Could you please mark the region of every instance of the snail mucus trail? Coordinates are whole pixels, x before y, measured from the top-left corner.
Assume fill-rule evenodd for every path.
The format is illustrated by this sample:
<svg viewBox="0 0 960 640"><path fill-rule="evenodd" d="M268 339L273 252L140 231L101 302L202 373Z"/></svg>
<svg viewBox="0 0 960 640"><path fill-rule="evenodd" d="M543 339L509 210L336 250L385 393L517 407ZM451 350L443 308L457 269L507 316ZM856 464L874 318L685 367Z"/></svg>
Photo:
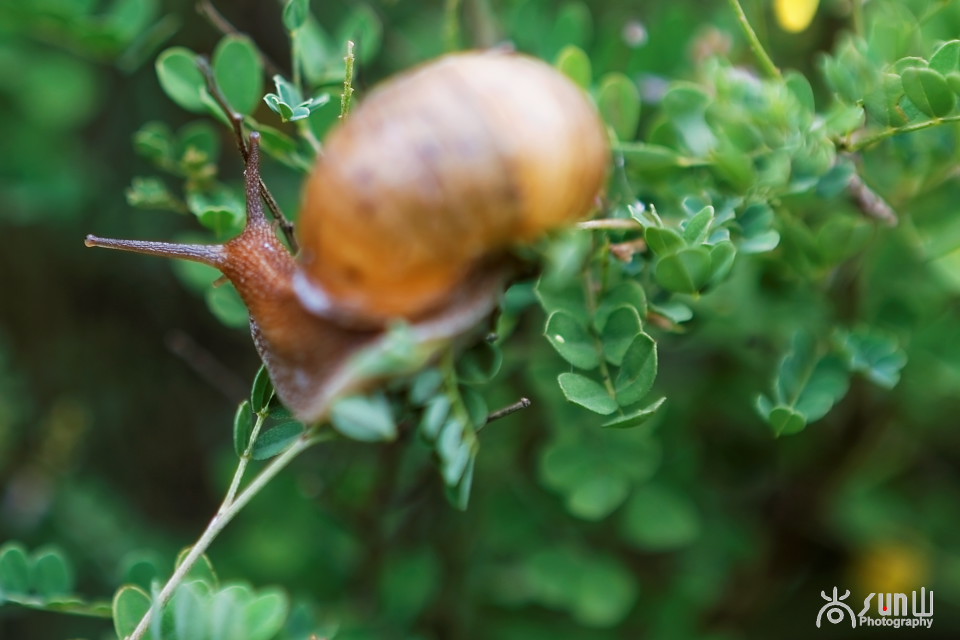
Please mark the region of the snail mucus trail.
<svg viewBox="0 0 960 640"><path fill-rule="evenodd" d="M217 268L233 283L249 310L253 339L281 400L304 422L323 420L335 399L373 382L351 365L355 355L387 348L389 323L404 320L423 361L454 339L469 332L493 311L511 270L509 252L516 243L529 242L549 230L577 220L589 212L605 181L608 153L606 129L586 95L566 77L539 60L501 52L476 52L450 55L397 76L374 89L345 122L330 133L307 185L297 231L301 253L296 259L285 249L265 215L259 189L259 133L251 133L245 177L248 222L239 236L221 245L196 245L86 237L87 245L197 261Z"/></svg>

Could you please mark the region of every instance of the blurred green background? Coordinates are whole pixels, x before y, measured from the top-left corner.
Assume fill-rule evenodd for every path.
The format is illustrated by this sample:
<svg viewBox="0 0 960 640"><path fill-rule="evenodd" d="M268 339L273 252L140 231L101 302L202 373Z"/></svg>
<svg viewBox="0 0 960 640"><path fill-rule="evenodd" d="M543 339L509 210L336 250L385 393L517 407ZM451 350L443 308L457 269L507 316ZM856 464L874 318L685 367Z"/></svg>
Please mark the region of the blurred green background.
<svg viewBox="0 0 960 640"><path fill-rule="evenodd" d="M850 588L855 611L865 593L934 589L937 607L929 637L955 638L960 628L960 285L957 136L952 126L895 139L862 159L863 170L902 216L898 228L871 227L869 248L826 269L804 259L804 235L787 219L777 222L784 242L772 253L740 259L729 281L695 302L696 317L682 332L656 332L661 358L656 390L669 400L653 424L633 431L600 430L596 417L565 402L555 382L558 362L541 337L543 316L527 314L505 349L504 373L484 392L491 409L529 395L535 406L484 429L469 510L459 513L447 504L429 452L409 435L385 446L338 442L312 450L279 477L217 540L209 554L222 579L281 586L317 618L337 623L341 638L714 638L874 637L875 629L814 628L822 591ZM200 229L193 217L132 208L123 195L135 177L157 173L131 142L146 121L160 121L175 129L196 119L169 101L158 84L152 61L163 47L178 45L209 54L222 34L187 1L37 0L0 5L0 472L0 540L61 547L76 566L78 594L107 600L138 563L169 565L213 514L235 463L229 425L259 365L246 328L226 327L166 261L84 249L85 234L167 240ZM588 51L595 74L618 70L636 82L644 101L640 140L655 126L659 99L670 81L702 81L702 60L717 54L735 64L754 64L727 1L568 2L463 0L463 4L395 0L365 4L383 27L378 49L359 65L355 85L360 93L381 77L443 52L452 40L466 47L507 41L550 61L571 42ZM794 330L868 319L896 334L908 357L899 386L887 391L857 377L836 409L798 435L776 439L754 408L754 396L767 390ZM810 27L800 33L784 32L768 1L743 3L776 63L808 76L820 106L830 97L818 60L837 47L852 21L851 2L824 0ZM109 621L0 607L0 639L111 637ZM237 0L218 9L285 71L289 45L277 3ZM921 26L927 43L960 35L960 9L943 2L903 2L914 19L934 7L941 12ZM274 162L263 173L288 213L295 213L301 176ZM228 132L221 128L220 177L236 186L243 170ZM359 5L343 1L312 4L322 25L340 25ZM816 210L826 201L799 194L793 210ZM448 14L461 12L460 33L451 33ZM280 127L263 105L257 118Z"/></svg>

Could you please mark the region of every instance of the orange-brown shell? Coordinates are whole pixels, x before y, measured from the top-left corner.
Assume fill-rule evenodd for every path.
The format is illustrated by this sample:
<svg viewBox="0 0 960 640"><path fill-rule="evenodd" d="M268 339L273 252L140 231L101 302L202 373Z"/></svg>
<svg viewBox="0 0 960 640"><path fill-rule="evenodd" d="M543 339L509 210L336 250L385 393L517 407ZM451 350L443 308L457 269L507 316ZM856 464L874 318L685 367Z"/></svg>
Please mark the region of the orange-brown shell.
<svg viewBox="0 0 960 640"><path fill-rule="evenodd" d="M415 317L439 305L480 260L585 216L604 184L609 151L605 128L589 98L573 82L547 64L522 55L488 52L450 55L400 75L379 86L326 140L323 154L309 180L299 224L303 271L310 286L297 288L308 307L318 310L325 305L367 318Z"/></svg>

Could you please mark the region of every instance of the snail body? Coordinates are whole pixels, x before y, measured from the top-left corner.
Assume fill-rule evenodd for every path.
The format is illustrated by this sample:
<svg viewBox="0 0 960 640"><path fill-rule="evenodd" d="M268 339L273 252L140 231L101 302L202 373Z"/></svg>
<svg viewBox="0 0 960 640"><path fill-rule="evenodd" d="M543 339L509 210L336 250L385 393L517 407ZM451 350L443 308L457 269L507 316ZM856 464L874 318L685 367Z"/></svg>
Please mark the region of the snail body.
<svg viewBox="0 0 960 640"><path fill-rule="evenodd" d="M399 75L376 87L348 119L328 135L322 154L308 180L297 228L301 254L295 259L278 239L264 214L259 192L259 134L252 133L245 175L248 221L240 236L222 245L187 245L87 237L87 244L192 260L216 266L234 284L249 309L254 340L281 398L302 421L323 419L335 397L364 383L351 374L350 360L360 350L382 346L388 321L406 320L424 353L468 331L492 311L509 271L505 257L512 247L579 219L591 209L605 179L608 153L606 129L586 95L563 75L541 61L515 54L485 52L450 55Z"/></svg>

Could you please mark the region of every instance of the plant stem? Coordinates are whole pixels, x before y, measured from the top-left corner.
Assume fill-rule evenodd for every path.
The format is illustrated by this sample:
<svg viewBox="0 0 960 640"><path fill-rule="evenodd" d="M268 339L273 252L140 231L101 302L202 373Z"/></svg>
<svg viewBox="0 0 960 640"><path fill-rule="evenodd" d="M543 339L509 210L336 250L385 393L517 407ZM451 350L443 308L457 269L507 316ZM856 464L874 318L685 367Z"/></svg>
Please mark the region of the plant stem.
<svg viewBox="0 0 960 640"><path fill-rule="evenodd" d="M756 57L763 72L769 77L775 79L779 79L783 76L761 44L742 7L739 0L728 0L729 4L736 15L742 29L747 39L751 49Z"/></svg>
<svg viewBox="0 0 960 640"><path fill-rule="evenodd" d="M348 40L346 56L344 56L345 66L344 88L341 98L341 109L339 119L343 120L349 112L351 107L351 101L353 90L352 84L354 72L354 63L355 59L354 52L354 43Z"/></svg>
<svg viewBox="0 0 960 640"><path fill-rule="evenodd" d="M618 218L603 218L599 219L591 220L581 222L576 225L578 229L587 230L630 230L639 231L643 229L643 225L634 219Z"/></svg>
<svg viewBox="0 0 960 640"><path fill-rule="evenodd" d="M863 10L862 8L863 0L851 0L852 4L852 23L854 32L858 35L863 35L864 31L863 16Z"/></svg>
<svg viewBox="0 0 960 640"><path fill-rule="evenodd" d="M309 431L305 433L287 449L272 460L250 483L247 487L234 498L243 470L249 460L247 453L242 457L235 475L224 501L200 537L166 583L128 640L141 640L148 630L152 619L169 601L195 563L205 552L216 537L225 527L267 483L298 455L308 448L331 437L331 433L327 430L319 433ZM264 419L259 416L254 432L258 429Z"/></svg>
<svg viewBox="0 0 960 640"><path fill-rule="evenodd" d="M444 31L445 51L449 52L458 50L460 47L460 20L459 15L461 2L458 0L445 0L444 7Z"/></svg>
<svg viewBox="0 0 960 640"><path fill-rule="evenodd" d="M930 128L944 124L960 122L960 115L954 115L941 118L937 118L900 127L889 128L877 133L857 141L847 146L846 150L852 152L856 152L885 139L904 133L908 133Z"/></svg>

